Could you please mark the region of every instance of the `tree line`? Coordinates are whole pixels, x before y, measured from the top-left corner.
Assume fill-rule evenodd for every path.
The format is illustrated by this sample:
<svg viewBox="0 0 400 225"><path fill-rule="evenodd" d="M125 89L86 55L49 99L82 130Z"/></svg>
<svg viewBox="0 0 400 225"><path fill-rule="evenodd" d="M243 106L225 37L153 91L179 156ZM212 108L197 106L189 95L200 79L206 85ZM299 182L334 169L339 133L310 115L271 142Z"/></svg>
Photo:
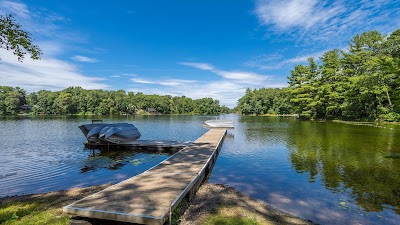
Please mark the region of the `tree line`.
<svg viewBox="0 0 400 225"><path fill-rule="evenodd" d="M305 118L334 118L371 121L375 120L392 121L400 121L400 28L386 36L377 31L369 31L355 36L349 43L347 51L335 49L326 52L318 59L308 58L308 64L295 66L288 77L289 87L280 89L274 88L248 89L243 97L239 99L237 109L239 113L247 115L278 114L296 113Z"/></svg>
<svg viewBox="0 0 400 225"><path fill-rule="evenodd" d="M220 106L219 101L211 98L192 99L184 96L179 96L173 97L169 95L162 96L160 95L149 95L141 93L127 92L123 90L114 91L98 90L86 90L80 87L69 87L61 91L55 91L41 90L37 92L28 93L24 90L18 87L0 86L0 115L15 115L29 109L29 114L60 115L116 115L142 113L147 113L149 112L163 114L188 114L213 115L223 113L227 113L231 110L225 106Z"/></svg>

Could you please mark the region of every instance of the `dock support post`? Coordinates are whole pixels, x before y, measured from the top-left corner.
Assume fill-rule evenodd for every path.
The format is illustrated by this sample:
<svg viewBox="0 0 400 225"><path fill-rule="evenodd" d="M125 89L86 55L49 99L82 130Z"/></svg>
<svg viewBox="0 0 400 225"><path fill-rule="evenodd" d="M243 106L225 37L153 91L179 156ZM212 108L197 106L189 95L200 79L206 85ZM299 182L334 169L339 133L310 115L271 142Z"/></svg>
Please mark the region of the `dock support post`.
<svg viewBox="0 0 400 225"><path fill-rule="evenodd" d="M169 225L172 225L172 200L170 203L170 209L169 212L170 210L169 217Z"/></svg>

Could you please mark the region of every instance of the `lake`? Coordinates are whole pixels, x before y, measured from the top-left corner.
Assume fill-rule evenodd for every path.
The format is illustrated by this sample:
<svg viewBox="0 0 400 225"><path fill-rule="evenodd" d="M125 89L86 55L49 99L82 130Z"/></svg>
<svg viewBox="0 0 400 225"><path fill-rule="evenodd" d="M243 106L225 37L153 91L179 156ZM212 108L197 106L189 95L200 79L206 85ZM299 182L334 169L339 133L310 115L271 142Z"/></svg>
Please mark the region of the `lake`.
<svg viewBox="0 0 400 225"><path fill-rule="evenodd" d="M274 207L321 224L398 224L400 220L400 126L391 125L377 126L352 125L330 122L300 121L292 118L244 117L233 115L221 115L221 119L232 119L235 123L235 129L229 131L216 164L209 179L209 183L222 183L233 187L267 203ZM86 123L90 123L92 119L101 119L105 122L131 122L143 133L141 139L154 140L194 141L208 130L200 126L204 120L217 118L213 116L112 116L108 117L88 116L5 118L0 119L0 196L4 196L44 192L106 183L110 182L115 183L141 173L170 156L166 154L153 154L135 151L105 151L84 149L83 143L85 139L77 126Z"/></svg>

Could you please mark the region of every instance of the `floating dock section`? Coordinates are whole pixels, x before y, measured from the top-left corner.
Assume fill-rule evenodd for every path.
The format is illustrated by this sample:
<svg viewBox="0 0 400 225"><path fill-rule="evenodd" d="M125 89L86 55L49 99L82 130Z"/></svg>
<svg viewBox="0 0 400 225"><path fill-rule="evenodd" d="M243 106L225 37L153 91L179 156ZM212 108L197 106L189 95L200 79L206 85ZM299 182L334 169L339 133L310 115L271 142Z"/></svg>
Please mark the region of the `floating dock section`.
<svg viewBox="0 0 400 225"><path fill-rule="evenodd" d="M84 217L126 222L142 224L160 225L169 220L170 212L172 212L185 197L191 199L207 175L212 169L215 163L224 138L227 131L222 129L211 129L191 144L156 166L140 174L73 203L63 208L63 212L73 215Z"/></svg>
<svg viewBox="0 0 400 225"><path fill-rule="evenodd" d="M130 149L146 151L146 152L169 153L175 153L191 144L191 142L169 141L164 141L144 140L138 140L130 142L116 144L112 143L105 143L85 142L84 144L86 148L93 149L109 150L122 149L126 150Z"/></svg>

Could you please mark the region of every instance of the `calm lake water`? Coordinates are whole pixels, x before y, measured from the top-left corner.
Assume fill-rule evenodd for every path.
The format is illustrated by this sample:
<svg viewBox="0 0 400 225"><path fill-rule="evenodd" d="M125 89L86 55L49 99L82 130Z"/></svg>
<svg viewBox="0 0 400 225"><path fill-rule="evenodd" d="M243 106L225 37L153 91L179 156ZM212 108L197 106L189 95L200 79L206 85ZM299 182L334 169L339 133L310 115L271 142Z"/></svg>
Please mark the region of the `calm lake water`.
<svg viewBox="0 0 400 225"><path fill-rule="evenodd" d="M219 118L235 120L235 129L229 131L216 164L209 179L210 183L223 183L234 187L277 208L321 224L400 224L400 126L387 126L382 127L349 125L330 122L300 121L290 118L241 117L233 115L226 115ZM80 117L0 118L0 196L4 196L28 193L37 193L83 186L95 185L110 182L115 183L140 173L166 159L168 155L152 154L130 151L118 151L104 152L85 149L82 143L86 140L77 126L86 123L90 123L91 119L102 119L106 122L127 122L134 123L142 133L141 139L162 140L194 141L208 130L201 127L202 121L216 117L197 116Z"/></svg>

